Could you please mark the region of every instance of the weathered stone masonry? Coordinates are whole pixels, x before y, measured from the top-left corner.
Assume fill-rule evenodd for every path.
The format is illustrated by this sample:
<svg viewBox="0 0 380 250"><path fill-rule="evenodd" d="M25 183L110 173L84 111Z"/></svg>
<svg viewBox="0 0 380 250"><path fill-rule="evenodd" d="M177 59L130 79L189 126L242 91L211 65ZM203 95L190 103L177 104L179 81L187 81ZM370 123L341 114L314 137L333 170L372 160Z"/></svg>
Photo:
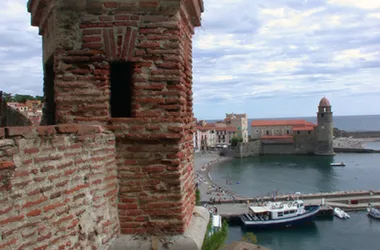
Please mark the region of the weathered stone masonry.
<svg viewBox="0 0 380 250"><path fill-rule="evenodd" d="M192 216L195 198L194 191L192 134L194 127L192 104L192 45L191 40L195 27L200 26L200 15L203 10L202 0L134 0L121 0L109 2L98 0L77 1L67 0L29 0L28 9L32 16L32 26L38 26L43 39L45 74L44 89L46 105L44 112L44 124L63 124L68 123L99 124L115 132L116 140L116 155L118 183L118 208L121 232L125 234L138 233L184 233ZM129 115L121 118L112 117L110 112L113 108L110 103L111 90L110 71L113 62L128 62L132 64L132 80L130 90L131 99ZM127 105L116 107L120 109L129 109Z"/></svg>
<svg viewBox="0 0 380 250"><path fill-rule="evenodd" d="M0 249L45 249L49 248L60 249L99 249L111 243L110 240L115 238L119 232L119 225L117 207L117 181L115 139L113 134L105 131L99 126L73 125L60 125L40 127L16 127L0 128Z"/></svg>

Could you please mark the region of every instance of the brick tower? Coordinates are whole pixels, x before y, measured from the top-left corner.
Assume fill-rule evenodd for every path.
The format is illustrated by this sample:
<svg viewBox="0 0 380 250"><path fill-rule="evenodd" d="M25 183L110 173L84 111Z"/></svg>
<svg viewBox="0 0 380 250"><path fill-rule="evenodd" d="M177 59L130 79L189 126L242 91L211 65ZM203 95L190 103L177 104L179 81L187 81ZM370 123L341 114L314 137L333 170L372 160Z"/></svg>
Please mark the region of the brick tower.
<svg viewBox="0 0 380 250"><path fill-rule="evenodd" d="M69 123L102 125L115 133L118 171L118 203L120 227L121 234L182 234L187 230L193 215L195 196L193 169L193 153L192 132L194 125L192 95L192 38L194 27L201 26L200 17L203 10L203 0L115 0L111 1L95 0L29 0L28 9L32 17L32 26L39 26L39 33L43 39L44 91L45 102L43 124L48 125Z"/></svg>

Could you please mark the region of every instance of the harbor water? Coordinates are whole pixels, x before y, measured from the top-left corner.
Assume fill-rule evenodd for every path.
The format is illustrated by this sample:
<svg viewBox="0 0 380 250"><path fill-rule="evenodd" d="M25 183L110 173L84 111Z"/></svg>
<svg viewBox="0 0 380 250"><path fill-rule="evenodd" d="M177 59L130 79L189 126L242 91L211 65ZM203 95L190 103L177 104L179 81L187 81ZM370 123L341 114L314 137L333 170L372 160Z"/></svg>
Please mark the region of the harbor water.
<svg viewBox="0 0 380 250"><path fill-rule="evenodd" d="M268 195L277 190L281 194L286 194L298 192L305 193L362 190L380 190L380 153L372 154L338 154L332 157L310 156L264 156L226 161L212 167L211 176L214 182L231 190L242 196L251 197ZM314 223L298 229L294 228L280 230L260 231L255 232L259 244L272 249L290 250L301 249L359 249L370 250L380 249L380 222L367 217L365 211L350 213L352 219L344 221L336 218L328 220L318 220ZM231 226L227 243L241 239L245 232L240 226ZM331 167L330 162L346 162L346 167ZM380 143L376 142L371 147L378 147ZM225 181L229 180L233 183L227 186Z"/></svg>

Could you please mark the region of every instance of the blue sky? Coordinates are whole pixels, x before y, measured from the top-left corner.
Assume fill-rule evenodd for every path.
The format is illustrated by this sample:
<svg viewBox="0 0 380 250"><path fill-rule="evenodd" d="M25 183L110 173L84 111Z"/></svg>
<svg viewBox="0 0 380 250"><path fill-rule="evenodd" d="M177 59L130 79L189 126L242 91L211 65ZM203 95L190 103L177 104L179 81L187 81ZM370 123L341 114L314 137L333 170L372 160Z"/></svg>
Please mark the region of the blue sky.
<svg viewBox="0 0 380 250"><path fill-rule="evenodd" d="M380 114L380 85L377 80L380 76L380 1L374 0L205 0L205 11L202 17L204 25L196 30L193 41L194 103L194 115L201 119L216 119L223 118L226 112L247 113L250 118L314 116L320 99L325 95L330 101L336 115ZM6 92L37 95L42 95L42 76L41 39L36 28L30 27L30 16L26 11L26 0L0 0L0 88Z"/></svg>

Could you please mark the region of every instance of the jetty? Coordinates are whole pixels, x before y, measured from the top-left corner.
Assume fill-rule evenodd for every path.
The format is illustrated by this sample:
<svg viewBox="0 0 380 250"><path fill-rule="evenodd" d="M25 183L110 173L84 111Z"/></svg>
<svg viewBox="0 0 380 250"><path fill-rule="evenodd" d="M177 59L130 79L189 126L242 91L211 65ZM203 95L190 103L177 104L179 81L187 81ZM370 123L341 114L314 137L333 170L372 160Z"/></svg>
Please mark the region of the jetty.
<svg viewBox="0 0 380 250"><path fill-rule="evenodd" d="M369 203L375 206L380 206L380 191L368 190L370 191L359 191L337 192L301 194L297 195L299 199L303 200L305 205L321 205L321 209L316 217L332 217L334 207L338 207L346 211L361 211L366 209ZM223 200L212 203L204 201L201 202L216 207L220 215L231 223L240 223L240 216L243 214L248 212L248 206L254 205L260 202L274 201L274 197L264 196L266 197L242 198L237 198L234 200ZM290 195L276 195L276 201L283 201L285 202L289 200Z"/></svg>

